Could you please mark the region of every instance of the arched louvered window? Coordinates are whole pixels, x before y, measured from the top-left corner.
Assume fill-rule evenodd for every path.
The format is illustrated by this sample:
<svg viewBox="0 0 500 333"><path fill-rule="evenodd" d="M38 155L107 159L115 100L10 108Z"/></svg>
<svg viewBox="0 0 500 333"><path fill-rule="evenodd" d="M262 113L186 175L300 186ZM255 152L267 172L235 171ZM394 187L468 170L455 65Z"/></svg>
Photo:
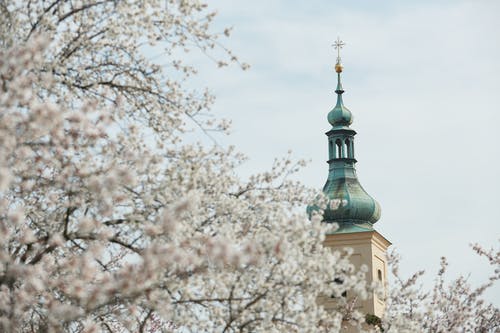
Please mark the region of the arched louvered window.
<svg viewBox="0 0 500 333"><path fill-rule="evenodd" d="M347 158L351 158L353 157L352 155L352 151L351 142L348 137L346 140L345 138L346 152L346 156Z"/></svg>
<svg viewBox="0 0 500 333"><path fill-rule="evenodd" d="M343 154L342 141L339 139L337 139L335 143L336 143L337 151L336 157L339 158L343 158Z"/></svg>

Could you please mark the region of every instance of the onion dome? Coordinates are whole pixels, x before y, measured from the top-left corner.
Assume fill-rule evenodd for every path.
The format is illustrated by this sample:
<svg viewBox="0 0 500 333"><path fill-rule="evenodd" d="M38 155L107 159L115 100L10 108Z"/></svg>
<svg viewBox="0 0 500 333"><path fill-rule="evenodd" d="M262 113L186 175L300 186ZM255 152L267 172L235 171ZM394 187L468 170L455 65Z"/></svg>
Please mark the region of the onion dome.
<svg viewBox="0 0 500 333"><path fill-rule="evenodd" d="M340 69L337 75L338 75L338 82L337 87L335 91L337 95L337 102L335 106L328 114L328 121L333 127L344 126L348 126L352 124L353 118L351 111L346 107L344 106L342 96L344 92L340 79L340 72L342 71L342 67L335 67Z"/></svg>
<svg viewBox="0 0 500 333"><path fill-rule="evenodd" d="M328 204L326 208L323 212L323 222L352 223L365 223L374 224L379 220L381 213L381 209L379 203L366 192L357 179L353 161L337 161L330 172L328 179L323 189L324 193L328 199Z"/></svg>

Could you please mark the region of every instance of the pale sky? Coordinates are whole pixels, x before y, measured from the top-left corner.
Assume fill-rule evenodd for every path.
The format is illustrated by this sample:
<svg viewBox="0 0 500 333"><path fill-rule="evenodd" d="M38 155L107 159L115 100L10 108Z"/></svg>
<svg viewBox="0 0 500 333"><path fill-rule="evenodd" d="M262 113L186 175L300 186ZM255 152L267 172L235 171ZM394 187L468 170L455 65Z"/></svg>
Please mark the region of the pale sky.
<svg viewBox="0 0 500 333"><path fill-rule="evenodd" d="M498 248L500 236L500 0L407 1L255 0L250 1L214 0L209 4L219 12L217 26L234 26L233 35L224 44L252 66L246 73L234 67L221 70L208 61L199 61L200 74L196 83L208 86L217 98L214 110L216 115L233 119L232 135L217 139L223 145L234 145L251 159L239 170L244 175L269 168L274 157L283 157L290 148L295 158L311 159L311 163L297 176L308 186L321 189L327 179L327 140L324 134L330 128L325 116L335 104L335 53L331 45L338 35L346 42L342 55L344 67L344 102L354 115L353 129L357 130L356 142L357 172L362 185L382 206L382 217L374 227L391 241L403 258L402 271L406 276L419 269L426 269L427 282L436 274L441 255L450 259L450 277L471 273L470 280L475 284L486 279L492 271L484 259L478 259L468 244L475 242ZM498 285L486 295L490 301L500 304L500 289Z"/></svg>

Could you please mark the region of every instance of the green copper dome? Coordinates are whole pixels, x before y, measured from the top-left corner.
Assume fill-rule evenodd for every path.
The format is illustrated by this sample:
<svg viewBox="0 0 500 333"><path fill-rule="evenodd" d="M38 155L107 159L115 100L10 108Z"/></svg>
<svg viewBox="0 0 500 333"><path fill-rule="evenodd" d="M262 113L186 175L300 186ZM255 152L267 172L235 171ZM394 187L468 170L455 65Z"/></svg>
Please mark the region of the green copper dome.
<svg viewBox="0 0 500 333"><path fill-rule="evenodd" d="M336 106L328 113L328 121L332 126L331 130L327 132L329 149L329 174L323 191L328 200L327 208L323 210L323 221L329 223L339 223L339 232L346 231L371 229L373 224L379 220L381 213L380 205L362 187L357 177L355 167L356 160L354 156L354 137L357 133L349 127L353 119L352 114L343 104L342 95L344 91L342 87L340 74L343 68L337 63L338 82L336 91L337 97ZM315 210L319 210L318 206L308 206L309 215Z"/></svg>
<svg viewBox="0 0 500 333"><path fill-rule="evenodd" d="M338 94L337 103L333 109L328 113L328 120L330 124L334 127L341 126L348 126L352 124L353 118L352 114L348 108L343 105L342 95L344 92L340 80L340 73L338 73L338 82L337 89L334 91Z"/></svg>
<svg viewBox="0 0 500 333"><path fill-rule="evenodd" d="M326 222L349 223L361 223L368 222L372 225L379 220L381 212L380 205L363 188L357 179L353 161L346 160L342 161L337 161L330 170L328 179L323 189L324 193L329 200L327 207L323 212L323 220Z"/></svg>

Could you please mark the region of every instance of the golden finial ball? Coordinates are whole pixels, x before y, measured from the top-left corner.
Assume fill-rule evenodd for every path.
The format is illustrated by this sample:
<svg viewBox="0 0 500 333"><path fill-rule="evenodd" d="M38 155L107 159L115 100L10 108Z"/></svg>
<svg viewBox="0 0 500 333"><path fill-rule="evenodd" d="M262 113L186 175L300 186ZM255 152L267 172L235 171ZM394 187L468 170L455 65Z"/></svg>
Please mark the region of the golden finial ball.
<svg viewBox="0 0 500 333"><path fill-rule="evenodd" d="M340 63L336 63L335 67L335 71L338 73L341 73L343 70L343 65Z"/></svg>

